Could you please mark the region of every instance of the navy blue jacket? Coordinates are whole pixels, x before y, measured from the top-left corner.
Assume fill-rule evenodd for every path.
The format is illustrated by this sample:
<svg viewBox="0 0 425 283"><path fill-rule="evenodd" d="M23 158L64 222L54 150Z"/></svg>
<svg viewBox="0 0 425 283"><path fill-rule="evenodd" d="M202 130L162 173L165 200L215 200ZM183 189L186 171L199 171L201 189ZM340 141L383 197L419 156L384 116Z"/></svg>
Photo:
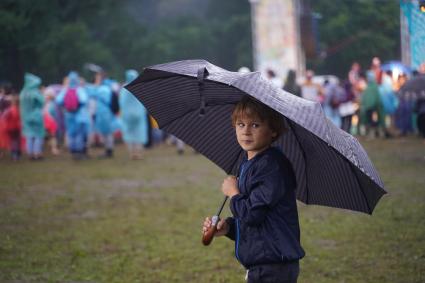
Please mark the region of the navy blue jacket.
<svg viewBox="0 0 425 283"><path fill-rule="evenodd" d="M284 263L298 260L305 255L300 243L300 232L295 193L296 181L292 165L279 149L272 147L260 153L250 160L245 160L239 171L239 179L238 183L240 194L231 197L230 207L233 217L226 220L230 227L227 236L235 241L235 254L240 263L249 269L253 265L276 263Z"/></svg>

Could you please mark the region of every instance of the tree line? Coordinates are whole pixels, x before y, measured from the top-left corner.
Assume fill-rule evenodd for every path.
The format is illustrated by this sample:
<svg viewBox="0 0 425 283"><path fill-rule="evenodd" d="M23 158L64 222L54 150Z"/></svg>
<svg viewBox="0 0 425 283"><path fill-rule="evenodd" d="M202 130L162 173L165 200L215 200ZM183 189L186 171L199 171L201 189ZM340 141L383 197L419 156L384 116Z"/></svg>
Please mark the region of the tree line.
<svg viewBox="0 0 425 283"><path fill-rule="evenodd" d="M1 0L0 5L0 80L10 81L17 87L22 86L23 72L32 72L42 77L44 84L58 82L71 70L76 70L85 75L91 74L83 68L86 63L94 63L100 65L113 77L123 79L124 69L133 68L140 71L145 66L176 60L195 58L203 58L230 70L236 70L243 65L252 68L252 51L250 3L246 0L169 0L125 0L121 1L107 0L98 1L94 0L76 1L68 0ZM354 59L365 64L375 55L390 59L399 57L399 13L397 1L363 1L349 0L337 1L318 0L310 2L311 8L322 16L319 22L320 40L319 44L321 52L312 58L308 58L307 64L321 72L342 75ZM165 6L168 14L163 13Z"/></svg>

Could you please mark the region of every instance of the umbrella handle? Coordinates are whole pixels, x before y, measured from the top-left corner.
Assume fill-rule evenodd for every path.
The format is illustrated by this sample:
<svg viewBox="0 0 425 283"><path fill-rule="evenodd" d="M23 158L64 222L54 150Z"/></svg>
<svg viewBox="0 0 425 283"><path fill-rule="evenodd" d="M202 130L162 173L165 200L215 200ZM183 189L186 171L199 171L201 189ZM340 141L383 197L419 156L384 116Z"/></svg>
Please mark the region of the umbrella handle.
<svg viewBox="0 0 425 283"><path fill-rule="evenodd" d="M208 230L203 233L202 240L203 245L208 246L212 241L216 232L217 232L217 225L220 219L219 216L216 215L212 217L212 223Z"/></svg>
<svg viewBox="0 0 425 283"><path fill-rule="evenodd" d="M217 215L213 216L211 220L213 222L212 223L208 230L203 233L202 239L202 243L206 246L208 246L212 241L216 232L217 232L217 227L219 220L220 222L220 217L219 217L224 206L228 198L228 196L225 196Z"/></svg>

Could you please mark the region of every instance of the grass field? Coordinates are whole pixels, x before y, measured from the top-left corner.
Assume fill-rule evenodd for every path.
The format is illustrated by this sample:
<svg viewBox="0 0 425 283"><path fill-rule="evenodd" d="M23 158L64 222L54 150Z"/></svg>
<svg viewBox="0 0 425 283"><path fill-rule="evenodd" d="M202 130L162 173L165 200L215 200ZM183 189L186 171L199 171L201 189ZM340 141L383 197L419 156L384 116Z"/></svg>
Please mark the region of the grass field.
<svg viewBox="0 0 425 283"><path fill-rule="evenodd" d="M68 155L47 158L44 162L23 161L18 163L0 159L0 282L244 282L244 272L233 256L233 242L223 238L215 239L211 246L205 248L201 243L201 224L205 216L215 213L222 200L222 195L219 189L225 174L213 164L203 157L188 151L182 156L177 155L174 148L163 146L147 151L144 161L129 161L123 145L120 145L113 160L72 161ZM378 170L389 192L378 204L372 216L337 209L299 204L302 240L307 255L301 262L300 282L404 282L425 282L425 143L415 138L362 142ZM230 214L227 209L222 216Z"/></svg>

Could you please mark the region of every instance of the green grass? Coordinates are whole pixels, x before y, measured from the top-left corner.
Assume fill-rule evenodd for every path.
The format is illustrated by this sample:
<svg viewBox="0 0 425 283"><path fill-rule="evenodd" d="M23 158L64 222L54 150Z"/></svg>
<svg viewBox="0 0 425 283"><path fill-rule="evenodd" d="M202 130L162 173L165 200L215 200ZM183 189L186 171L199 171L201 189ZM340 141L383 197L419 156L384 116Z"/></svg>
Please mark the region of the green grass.
<svg viewBox="0 0 425 283"><path fill-rule="evenodd" d="M215 239L211 246L205 248L201 243L201 224L205 216L215 213L222 200L222 195L219 189L225 174L205 158L190 151L179 157L173 148L163 146L147 151L144 161L129 161L123 146L119 146L115 159L73 162L68 155L47 158L44 162L23 161L18 163L0 159L0 282L244 282L244 270L233 257L233 242L223 238ZM378 170L389 192L378 204L372 216L337 209L299 204L302 240L307 255L301 262L300 282L425 282L425 144L417 138L362 142ZM230 214L227 209L222 215Z"/></svg>

